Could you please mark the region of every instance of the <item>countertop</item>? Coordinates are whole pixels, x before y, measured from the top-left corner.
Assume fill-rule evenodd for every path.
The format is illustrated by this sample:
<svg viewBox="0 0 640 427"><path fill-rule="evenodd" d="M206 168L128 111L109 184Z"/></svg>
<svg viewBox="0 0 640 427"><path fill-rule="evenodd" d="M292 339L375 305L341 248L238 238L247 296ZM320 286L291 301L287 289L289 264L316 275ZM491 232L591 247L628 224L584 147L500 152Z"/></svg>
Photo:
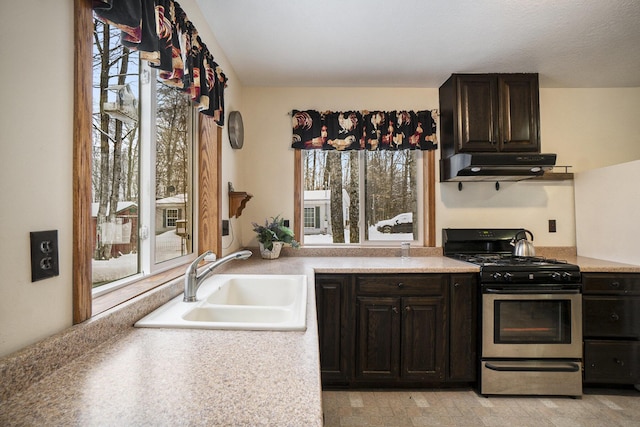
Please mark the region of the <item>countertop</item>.
<svg viewBox="0 0 640 427"><path fill-rule="evenodd" d="M43 342L0 360L0 376L5 390L0 390L0 425L208 425L291 425L322 426L322 403L313 276L315 272L333 273L360 272L476 272L476 266L442 257L415 257L404 260L397 257L376 258L366 257L282 257L277 260L262 260L255 257L247 261L235 261L218 268L218 273L303 274L308 275L307 328L305 332L181 330L132 328L134 322L182 291L182 280L177 280L93 318ZM16 383L12 390L12 381L27 383L21 387ZM107 334L110 329L120 330L117 334ZM76 346L85 350L78 356ZM108 337L103 343L99 337Z"/></svg>
<svg viewBox="0 0 640 427"><path fill-rule="evenodd" d="M396 257L323 257L288 256L275 260L262 260L255 256L247 261L235 261L218 268L218 273L269 274L304 274L308 275L307 328L305 332L181 330L137 328L131 327L135 321L182 292L182 279L177 279L70 329L0 360L0 425L155 425L279 425L322 425L322 401L314 286L314 273L471 273L479 271L477 266L440 256L422 256L403 259ZM585 271L640 272L640 267L581 257L563 257L569 262L575 262Z"/></svg>

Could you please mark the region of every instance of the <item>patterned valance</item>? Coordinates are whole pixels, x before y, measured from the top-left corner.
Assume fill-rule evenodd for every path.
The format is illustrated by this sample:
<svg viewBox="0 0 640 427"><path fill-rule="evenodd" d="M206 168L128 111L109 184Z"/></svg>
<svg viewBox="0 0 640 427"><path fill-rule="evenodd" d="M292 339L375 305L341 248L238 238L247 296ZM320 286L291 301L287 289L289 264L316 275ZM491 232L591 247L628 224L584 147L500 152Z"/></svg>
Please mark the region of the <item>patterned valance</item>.
<svg viewBox="0 0 640 427"><path fill-rule="evenodd" d="M227 82L227 78L199 36L197 31L178 3L172 0L93 0L93 7L96 17L107 24L114 26L121 31L121 43L130 49L139 51L142 59L148 61L152 67L159 69L159 77L166 83L186 92L200 112L213 118L220 127L224 124L224 90Z"/></svg>
<svg viewBox="0 0 640 427"><path fill-rule="evenodd" d="M399 150L408 149L433 150L437 149L436 122L437 110L409 111L370 111L320 112L313 110L292 110L292 126L293 130L292 149L355 150Z"/></svg>

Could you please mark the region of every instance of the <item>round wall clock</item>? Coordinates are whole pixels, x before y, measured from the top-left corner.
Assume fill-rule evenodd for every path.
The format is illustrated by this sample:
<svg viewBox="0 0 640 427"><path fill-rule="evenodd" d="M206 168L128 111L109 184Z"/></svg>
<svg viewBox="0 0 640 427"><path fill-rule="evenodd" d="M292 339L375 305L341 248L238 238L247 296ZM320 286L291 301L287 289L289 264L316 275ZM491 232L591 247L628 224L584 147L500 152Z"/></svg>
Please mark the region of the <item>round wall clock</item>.
<svg viewBox="0 0 640 427"><path fill-rule="evenodd" d="M233 111L229 113L228 126L228 133L231 146L235 149L240 149L243 147L244 133L242 117L239 111Z"/></svg>

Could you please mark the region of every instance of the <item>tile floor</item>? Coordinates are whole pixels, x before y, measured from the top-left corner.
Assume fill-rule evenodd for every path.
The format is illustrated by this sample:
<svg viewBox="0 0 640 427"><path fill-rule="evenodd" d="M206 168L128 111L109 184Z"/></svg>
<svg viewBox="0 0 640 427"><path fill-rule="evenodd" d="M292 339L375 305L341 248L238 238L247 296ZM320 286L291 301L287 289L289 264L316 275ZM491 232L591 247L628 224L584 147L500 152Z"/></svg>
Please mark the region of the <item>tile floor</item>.
<svg viewBox="0 0 640 427"><path fill-rule="evenodd" d="M640 427L640 392L633 389L586 389L581 399L566 397L507 397L503 396L481 397L473 389L455 390L407 390L323 391L323 403L325 426L464 426L553 427Z"/></svg>

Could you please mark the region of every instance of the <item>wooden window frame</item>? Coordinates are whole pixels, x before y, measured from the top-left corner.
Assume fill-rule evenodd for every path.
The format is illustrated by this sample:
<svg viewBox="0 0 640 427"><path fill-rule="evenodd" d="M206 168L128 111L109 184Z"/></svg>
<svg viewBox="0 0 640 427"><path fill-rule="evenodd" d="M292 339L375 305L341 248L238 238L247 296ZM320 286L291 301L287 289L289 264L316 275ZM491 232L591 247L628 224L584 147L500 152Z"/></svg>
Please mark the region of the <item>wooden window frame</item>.
<svg viewBox="0 0 640 427"><path fill-rule="evenodd" d="M427 150L423 158L423 189L425 193L423 210L425 223L424 232L424 247L435 247L436 238L435 233L435 185L436 181L435 172L435 150ZM302 198L302 150L294 150L294 222L293 229L296 240L301 241L304 221L303 214L303 208L304 202Z"/></svg>

